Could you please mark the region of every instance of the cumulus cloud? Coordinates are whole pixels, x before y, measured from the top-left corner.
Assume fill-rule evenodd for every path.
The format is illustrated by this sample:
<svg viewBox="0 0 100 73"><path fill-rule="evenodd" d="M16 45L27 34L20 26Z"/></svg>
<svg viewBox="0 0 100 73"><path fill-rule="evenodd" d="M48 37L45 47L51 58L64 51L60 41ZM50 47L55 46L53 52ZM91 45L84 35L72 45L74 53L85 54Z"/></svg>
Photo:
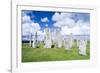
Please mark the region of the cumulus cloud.
<svg viewBox="0 0 100 73"><path fill-rule="evenodd" d="M61 12L60 17L62 20L67 18L71 18L75 15L72 13L62 13Z"/></svg>
<svg viewBox="0 0 100 73"><path fill-rule="evenodd" d="M81 35L82 34L81 27L77 26L76 26L72 28L72 32L70 32L74 35Z"/></svg>
<svg viewBox="0 0 100 73"><path fill-rule="evenodd" d="M29 16L23 12L22 17L22 35L28 35L30 32L31 25L32 21L31 22L30 16Z"/></svg>
<svg viewBox="0 0 100 73"><path fill-rule="evenodd" d="M30 16L26 15L28 14L23 13L22 19L22 23L31 23L32 22Z"/></svg>
<svg viewBox="0 0 100 73"><path fill-rule="evenodd" d="M56 27L60 27L67 26L70 28L74 26L75 26L75 21L73 19L66 17L65 19L61 20L58 21L54 23L55 28Z"/></svg>
<svg viewBox="0 0 100 73"><path fill-rule="evenodd" d="M75 35L86 35L90 34L90 28L89 24L90 26L89 22L84 22L82 21L81 23L80 21L76 23L76 26L72 28L72 33ZM79 23L79 22L80 22L80 25Z"/></svg>
<svg viewBox="0 0 100 73"><path fill-rule="evenodd" d="M52 20L57 22L54 23L55 28L56 27L60 27L64 26L73 27L75 25L75 21L72 19L73 15L72 13L56 13L52 16Z"/></svg>
<svg viewBox="0 0 100 73"><path fill-rule="evenodd" d="M52 17L52 20L55 21L59 21L60 19L60 14L59 13L55 13Z"/></svg>
<svg viewBox="0 0 100 73"><path fill-rule="evenodd" d="M52 17L53 22L54 21L57 21L65 19L66 17L69 18L73 17L74 14L72 13L55 13Z"/></svg>
<svg viewBox="0 0 100 73"><path fill-rule="evenodd" d="M90 28L90 23L89 22L85 22L85 21L81 19L76 22L75 21L75 20L71 18L74 17L75 14L73 13L56 13L52 16L52 20L56 22L53 24L55 27L60 27L61 29L61 34L63 35L67 35L71 33L74 35L83 35L87 34L85 35L90 34L90 30L89 26Z"/></svg>
<svg viewBox="0 0 100 73"><path fill-rule="evenodd" d="M35 31L39 31L40 29L40 25L38 23L34 23L34 22L30 25L32 25L32 29Z"/></svg>
<svg viewBox="0 0 100 73"><path fill-rule="evenodd" d="M30 29L28 29L32 27L30 27L30 23L23 23L22 26L22 35L28 35L30 33Z"/></svg>
<svg viewBox="0 0 100 73"><path fill-rule="evenodd" d="M41 28L40 26L39 23L35 23L31 20L30 16L29 16L23 12L23 16L22 16L22 35L29 35L30 33L34 34L36 30L37 32L40 31ZM40 32L39 33L40 33Z"/></svg>
<svg viewBox="0 0 100 73"><path fill-rule="evenodd" d="M78 20L76 24L80 26L85 25L90 26L90 23L88 22L86 22L80 19L81 20Z"/></svg>
<svg viewBox="0 0 100 73"><path fill-rule="evenodd" d="M48 18L46 16L45 18L41 18L41 22L49 22Z"/></svg>
<svg viewBox="0 0 100 73"><path fill-rule="evenodd" d="M88 25L84 25L86 23L82 23L83 25L79 26L81 25L77 25L71 28L66 27L68 26L60 27L62 28L61 31L62 35L69 35L71 33L74 35L86 35L90 34L90 29Z"/></svg>
<svg viewBox="0 0 100 73"><path fill-rule="evenodd" d="M67 26L63 27L61 29L61 34L64 35L69 35L71 33L72 29L67 27Z"/></svg>

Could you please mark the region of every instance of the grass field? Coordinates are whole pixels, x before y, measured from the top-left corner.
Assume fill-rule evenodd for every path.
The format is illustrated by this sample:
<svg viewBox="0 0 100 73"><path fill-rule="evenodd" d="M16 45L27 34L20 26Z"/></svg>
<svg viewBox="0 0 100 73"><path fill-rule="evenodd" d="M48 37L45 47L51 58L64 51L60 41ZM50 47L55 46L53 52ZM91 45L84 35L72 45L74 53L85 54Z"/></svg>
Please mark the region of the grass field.
<svg viewBox="0 0 100 73"><path fill-rule="evenodd" d="M78 52L79 51L77 47L73 46L75 47L71 48L71 50L69 50L69 51L63 48L43 48L43 47L41 44L39 48L33 48L28 46L28 44L23 44L22 47L22 62L33 62L48 61L57 61L72 60L86 60L90 59L90 48L89 50L90 46L89 48L89 43L88 41L87 50L87 55L85 56L80 55Z"/></svg>

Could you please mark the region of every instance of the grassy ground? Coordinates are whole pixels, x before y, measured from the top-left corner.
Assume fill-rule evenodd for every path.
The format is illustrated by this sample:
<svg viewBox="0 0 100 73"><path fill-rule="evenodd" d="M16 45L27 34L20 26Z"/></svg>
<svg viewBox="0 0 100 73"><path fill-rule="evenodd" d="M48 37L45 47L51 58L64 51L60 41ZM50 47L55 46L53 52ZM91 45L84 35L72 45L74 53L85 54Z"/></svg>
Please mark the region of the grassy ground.
<svg viewBox="0 0 100 73"><path fill-rule="evenodd" d="M40 44L40 48L33 48L28 46L28 44L23 44L22 47L22 62L32 62L47 61L56 61L71 60L85 60L90 58L89 42L88 41L87 50L87 55L85 56L79 55L78 52L79 51L77 47L73 46L75 47L71 48L71 50L69 51L63 48L43 48L42 44L41 46Z"/></svg>

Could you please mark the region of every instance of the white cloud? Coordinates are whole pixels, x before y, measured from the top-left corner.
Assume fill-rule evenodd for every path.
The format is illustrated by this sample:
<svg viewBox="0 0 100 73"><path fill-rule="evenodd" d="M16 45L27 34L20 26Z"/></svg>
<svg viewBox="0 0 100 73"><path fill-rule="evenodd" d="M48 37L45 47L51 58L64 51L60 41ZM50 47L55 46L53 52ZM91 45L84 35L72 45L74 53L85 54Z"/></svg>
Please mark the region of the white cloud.
<svg viewBox="0 0 100 73"><path fill-rule="evenodd" d="M60 22L57 22L53 24L55 27L61 27Z"/></svg>
<svg viewBox="0 0 100 73"><path fill-rule="evenodd" d="M73 17L73 14L71 13L56 13L52 16L52 20L55 21L60 21L64 19Z"/></svg>
<svg viewBox="0 0 100 73"><path fill-rule="evenodd" d="M70 32L74 35L80 35L82 33L81 28L82 27L76 26L72 28L72 32Z"/></svg>
<svg viewBox="0 0 100 73"><path fill-rule="evenodd" d="M44 32L40 30L41 28L39 24L40 23L34 23L30 18L30 16L29 16L24 13L23 12L22 19L22 35L26 35L26 36L30 35L31 32L34 36L35 32L36 31L37 31L37 35L40 35L36 38L38 38L39 41L40 39L40 41L44 39ZM46 17L44 20L45 21L47 21Z"/></svg>
<svg viewBox="0 0 100 73"><path fill-rule="evenodd" d="M22 22L25 23L31 23L32 22L30 18L30 16L24 14L22 18Z"/></svg>
<svg viewBox="0 0 100 73"><path fill-rule="evenodd" d="M44 32L40 30L36 33L39 35L42 35L43 37L44 33Z"/></svg>
<svg viewBox="0 0 100 73"><path fill-rule="evenodd" d="M31 23L23 23L22 26L22 35L28 35L30 32L30 27L31 29L30 24Z"/></svg>
<svg viewBox="0 0 100 73"><path fill-rule="evenodd" d="M58 27L67 26L71 28L71 27L75 26L75 21L72 19L70 18L74 16L73 15L72 13L56 13L52 16L52 20L57 22L54 23L55 28L56 27Z"/></svg>
<svg viewBox="0 0 100 73"><path fill-rule="evenodd" d="M77 25L71 28L67 27L68 26L61 27L62 29L61 30L61 34L64 35L69 35L71 33L74 35L86 35L90 34L90 29L88 25L84 25L80 26L81 25ZM84 23L83 22L83 24L84 24Z"/></svg>
<svg viewBox="0 0 100 73"><path fill-rule="evenodd" d="M35 30L33 31L39 31L41 29L39 24L37 23L32 22L34 23L31 24L33 29Z"/></svg>
<svg viewBox="0 0 100 73"><path fill-rule="evenodd" d="M83 35L91 33L90 32L90 28L89 30L90 25L89 22L86 22L82 20L78 20L76 23L75 20L70 17L73 17L75 15L72 13L56 13L52 16L52 20L56 22L53 24L55 27L60 27L61 29L61 34L63 35L67 35L71 33L74 35Z"/></svg>
<svg viewBox="0 0 100 73"><path fill-rule="evenodd" d="M75 21L73 19L69 18L66 18L60 21L58 21L52 25L56 26L54 27L59 27L68 26L70 28L74 26L75 26Z"/></svg>
<svg viewBox="0 0 100 73"><path fill-rule="evenodd" d="M72 28L72 33L75 35L85 35L90 34L90 27L88 22L82 22L84 21L80 22L80 25L78 21L76 24L77 25Z"/></svg>
<svg viewBox="0 0 100 73"><path fill-rule="evenodd" d="M30 16L29 16L24 13L23 12L22 19L22 35L28 35L30 33L31 23L32 22L30 18Z"/></svg>
<svg viewBox="0 0 100 73"><path fill-rule="evenodd" d="M78 20L76 24L80 26L85 25L90 26L90 23L88 22L86 22L82 20Z"/></svg>
<svg viewBox="0 0 100 73"><path fill-rule="evenodd" d="M81 29L82 34L90 34L90 27L86 25L83 25Z"/></svg>
<svg viewBox="0 0 100 73"><path fill-rule="evenodd" d="M45 18L41 18L41 22L49 22L48 18L46 16Z"/></svg>
<svg viewBox="0 0 100 73"><path fill-rule="evenodd" d="M52 17L52 20L55 21L59 21L60 19L61 18L59 13L55 13Z"/></svg>
<svg viewBox="0 0 100 73"><path fill-rule="evenodd" d="M23 34L21 35L29 35L31 32L34 36L35 34L35 30L37 33L37 35L44 35L44 33L40 30L41 28L39 24L37 23L32 22L31 24L29 23L22 24L24 25L22 27L23 31L22 29Z"/></svg>
<svg viewBox="0 0 100 73"><path fill-rule="evenodd" d="M62 13L60 14L61 18L62 19L67 17L68 18L74 17L72 16L75 14L71 13Z"/></svg>
<svg viewBox="0 0 100 73"><path fill-rule="evenodd" d="M71 33L72 29L67 27L68 26L65 26L61 28L61 34L64 35L69 35Z"/></svg>
<svg viewBox="0 0 100 73"><path fill-rule="evenodd" d="M22 35L29 35L30 33L34 34L36 30L37 31L40 31L41 28L39 24L38 23L34 23L30 18L30 16L29 16L24 13L24 15L22 17Z"/></svg>

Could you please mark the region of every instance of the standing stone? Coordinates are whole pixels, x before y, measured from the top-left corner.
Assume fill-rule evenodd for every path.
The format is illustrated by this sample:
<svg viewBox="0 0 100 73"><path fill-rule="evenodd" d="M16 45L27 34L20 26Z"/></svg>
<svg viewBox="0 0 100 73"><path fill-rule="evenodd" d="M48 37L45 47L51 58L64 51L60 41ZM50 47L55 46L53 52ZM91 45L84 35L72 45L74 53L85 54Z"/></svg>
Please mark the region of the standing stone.
<svg viewBox="0 0 100 73"><path fill-rule="evenodd" d="M65 39L64 40L64 46L66 50L70 50L71 49L70 46L70 40L71 39L67 38Z"/></svg>
<svg viewBox="0 0 100 73"><path fill-rule="evenodd" d="M30 32L30 34L29 38L30 36L29 41L29 46L32 47L32 41L31 43L32 39L32 34Z"/></svg>
<svg viewBox="0 0 100 73"><path fill-rule="evenodd" d="M62 39L59 39L58 42L58 48L61 48L62 46Z"/></svg>
<svg viewBox="0 0 100 73"><path fill-rule="evenodd" d="M69 36L69 41L70 43L69 44L71 49L73 46L73 41L74 43L72 32Z"/></svg>
<svg viewBox="0 0 100 73"><path fill-rule="evenodd" d="M77 38L76 43L77 47L79 47L79 40Z"/></svg>
<svg viewBox="0 0 100 73"><path fill-rule="evenodd" d="M31 47L32 46L31 39L29 42L29 46Z"/></svg>
<svg viewBox="0 0 100 73"><path fill-rule="evenodd" d="M84 40L80 40L79 43L79 54L84 55L86 55L86 42L88 42Z"/></svg>
<svg viewBox="0 0 100 73"><path fill-rule="evenodd" d="M33 35L32 39L33 43L32 41L32 47L35 48L35 39Z"/></svg>
<svg viewBox="0 0 100 73"><path fill-rule="evenodd" d="M66 35L65 39L64 40L64 45L65 49L70 50L73 46L74 41L71 33L70 35Z"/></svg>
<svg viewBox="0 0 100 73"><path fill-rule="evenodd" d="M51 48L52 43L51 38L51 33L49 28L46 28L45 31L45 46L43 47L47 48Z"/></svg>
<svg viewBox="0 0 100 73"><path fill-rule="evenodd" d="M57 48L61 48L62 46L62 36L60 31L62 30L59 28L57 28L56 33L56 38Z"/></svg>
<svg viewBox="0 0 100 73"><path fill-rule="evenodd" d="M32 47L32 33L33 31L31 27L30 29L29 32L30 30L29 39L29 46Z"/></svg>
<svg viewBox="0 0 100 73"><path fill-rule="evenodd" d="M34 39L35 49L38 45L38 42L37 37L38 39L37 31L35 31L35 35Z"/></svg>

